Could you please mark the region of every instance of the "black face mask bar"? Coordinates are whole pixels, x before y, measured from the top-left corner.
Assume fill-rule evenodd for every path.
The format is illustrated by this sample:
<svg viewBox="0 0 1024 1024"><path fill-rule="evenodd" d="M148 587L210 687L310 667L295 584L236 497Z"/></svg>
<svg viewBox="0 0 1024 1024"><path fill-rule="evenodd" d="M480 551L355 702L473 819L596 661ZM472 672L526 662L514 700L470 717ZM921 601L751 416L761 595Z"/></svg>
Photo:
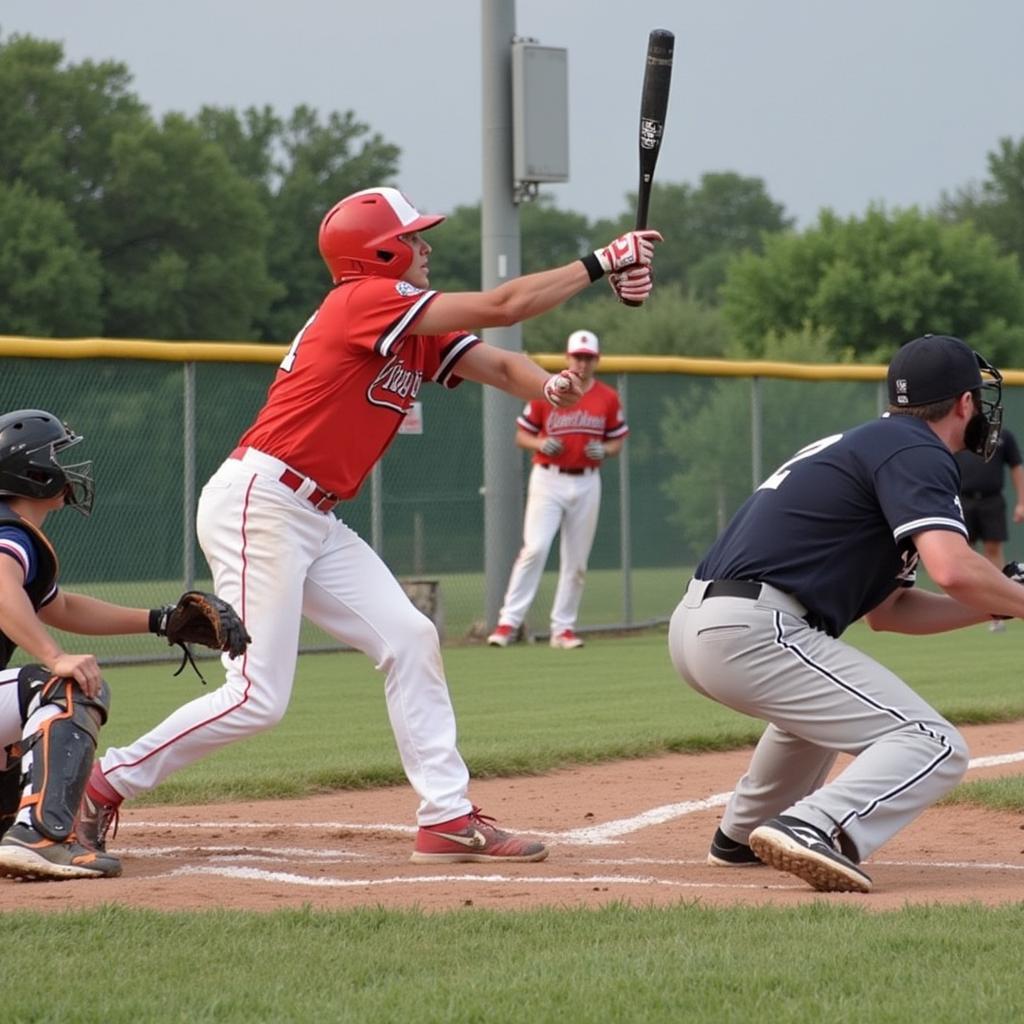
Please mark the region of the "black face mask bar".
<svg viewBox="0 0 1024 1024"><path fill-rule="evenodd" d="M1001 397L1002 381L1002 374L981 356L975 353L982 376L982 386L974 393L977 410L967 425L965 432L965 447L980 456L987 462L993 457L998 443L1002 426L1003 410Z"/></svg>

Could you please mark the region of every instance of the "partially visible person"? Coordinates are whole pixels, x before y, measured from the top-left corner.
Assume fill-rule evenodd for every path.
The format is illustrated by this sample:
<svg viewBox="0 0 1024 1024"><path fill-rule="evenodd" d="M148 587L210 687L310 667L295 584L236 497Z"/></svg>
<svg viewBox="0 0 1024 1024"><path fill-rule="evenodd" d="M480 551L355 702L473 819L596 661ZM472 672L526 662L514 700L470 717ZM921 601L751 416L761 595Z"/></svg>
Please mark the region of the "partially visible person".
<svg viewBox="0 0 1024 1024"><path fill-rule="evenodd" d="M152 610L120 606L59 588L57 555L41 528L49 514L66 506L89 516L94 498L92 463L66 464L58 458L83 438L49 412L29 408L0 415L0 837L0 876L26 880L115 877L122 872L118 858L85 847L76 837L75 820L93 761L99 731L107 718L111 697L94 654L66 652L50 629L85 635L153 634L166 636L171 606ZM7 668L18 647L36 661L21 668Z"/></svg>
<svg viewBox="0 0 1024 1024"><path fill-rule="evenodd" d="M602 249L559 267L506 281L484 292L441 293L429 287L431 246L424 235L445 217L420 213L399 190L381 186L342 198L323 218L317 242L334 282L283 358L263 407L201 493L197 519L198 536L220 596L237 605L253 640L245 659L228 665L225 685L180 708L137 741L107 750L91 774L80 816L82 841L101 850L122 800L146 792L171 774L235 741L274 726L285 713L292 691L303 615L345 644L364 652L384 674L383 691L403 770L420 799L412 860L419 862L539 861L548 855L545 844L504 832L469 799L469 773L456 745L456 726L435 625L416 609L380 556L333 512L340 501L351 499L391 443L425 380L451 389L467 379L562 409L583 397L578 376L567 370L550 376L528 357L483 343L468 327L506 326L553 309L606 275L619 298L642 302L652 290L650 263L658 231L630 231ZM324 714L323 729L331 730L331 716Z"/></svg>
<svg viewBox="0 0 1024 1024"><path fill-rule="evenodd" d="M1024 590L1020 565L998 569L968 545L954 453L965 448L991 458L1002 422L1001 374L959 338L927 335L900 347L888 366L888 414L805 446L767 478L739 510L703 558L669 624L669 653L678 672L699 693L767 723L745 775L738 781L709 849L709 862L726 867L763 863L798 876L817 890L870 892L873 882L862 863L959 782L969 764L966 743L957 729L888 668L839 639L850 624L862 617L872 629L922 636L985 622L992 615L1024 617ZM941 593L914 587L919 562ZM831 780L829 776L838 753L851 754L853 760Z"/></svg>
<svg viewBox="0 0 1024 1024"><path fill-rule="evenodd" d="M1024 465L1016 438L1010 430L1003 428L995 453L988 462L967 449L956 454L961 476L961 499L970 544L976 547L980 541L982 553L999 569L1005 564L1004 545L1008 538L1007 504L1004 495L1004 473L1007 469L1017 497L1012 514L1014 524L1024 522ZM993 619L988 626L994 632L1005 631L1005 620Z"/></svg>
<svg viewBox="0 0 1024 1024"><path fill-rule="evenodd" d="M575 649L584 646L575 629L600 509L602 462L621 453L628 430L616 391L595 377L600 357L599 337L590 330L576 330L567 337L566 366L580 378L584 394L580 402L568 410L554 409L540 401L529 402L517 420L516 445L533 453L524 521L523 545L515 561L495 630L487 637L490 645L504 648L516 638L536 593L555 534L560 532L560 570L550 618L550 645L559 649Z"/></svg>

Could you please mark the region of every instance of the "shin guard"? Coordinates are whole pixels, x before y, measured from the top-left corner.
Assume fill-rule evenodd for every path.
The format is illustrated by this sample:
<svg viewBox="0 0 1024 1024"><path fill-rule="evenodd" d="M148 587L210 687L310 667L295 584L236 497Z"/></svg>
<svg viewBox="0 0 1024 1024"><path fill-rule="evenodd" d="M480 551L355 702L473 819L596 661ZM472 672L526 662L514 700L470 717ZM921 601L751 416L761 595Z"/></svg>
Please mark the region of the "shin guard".
<svg viewBox="0 0 1024 1024"><path fill-rule="evenodd" d="M87 697L73 679L48 677L43 682L39 668L33 673L27 673L24 681L30 700L23 704L27 719L31 714L48 706L58 709L33 735L25 737L22 743L23 778L26 788L21 799L21 806L30 808L32 827L48 838L60 842L70 837L94 758L100 726L106 721L109 704L109 689L104 681L100 694L94 698Z"/></svg>

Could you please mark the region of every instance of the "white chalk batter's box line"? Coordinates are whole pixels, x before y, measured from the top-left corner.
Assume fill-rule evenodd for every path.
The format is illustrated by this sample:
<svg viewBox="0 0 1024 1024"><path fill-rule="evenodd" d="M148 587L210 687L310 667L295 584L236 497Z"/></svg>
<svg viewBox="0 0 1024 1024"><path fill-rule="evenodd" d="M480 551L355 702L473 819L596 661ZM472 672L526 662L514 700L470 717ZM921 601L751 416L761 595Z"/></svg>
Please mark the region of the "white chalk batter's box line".
<svg viewBox="0 0 1024 1024"><path fill-rule="evenodd" d="M732 794L728 791L697 800L686 801L657 807L628 818L610 821L603 824L561 832L547 832L531 831L530 834L561 845L615 845L621 841L620 837L630 835L646 828L667 823L687 815L725 805ZM191 828L230 830L261 830L280 827L281 823L233 822L184 822L126 821L120 826L125 829L148 828ZM287 828L295 829L342 830L360 832L386 832L408 835L414 834L417 827L408 825L335 822L289 822ZM1014 753L970 759L967 770L992 767L1024 761L1024 751Z"/></svg>

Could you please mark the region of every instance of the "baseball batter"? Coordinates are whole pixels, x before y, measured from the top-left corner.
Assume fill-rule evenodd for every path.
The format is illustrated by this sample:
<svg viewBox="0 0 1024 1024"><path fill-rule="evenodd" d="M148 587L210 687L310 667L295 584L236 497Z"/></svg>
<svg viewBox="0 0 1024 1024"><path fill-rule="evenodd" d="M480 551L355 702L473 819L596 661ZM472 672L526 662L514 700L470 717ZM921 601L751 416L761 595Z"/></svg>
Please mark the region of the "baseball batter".
<svg viewBox="0 0 1024 1024"><path fill-rule="evenodd" d="M505 326L553 309L607 273L617 296L642 301L651 291L650 263L657 231L631 231L603 249L564 266L505 282L488 292L443 294L429 288L429 245L423 234L445 218L421 214L397 189L375 188L349 195L326 213L319 231L319 248L335 282L320 307L300 330L277 372L263 409L201 493L197 520L199 541L213 573L217 593L237 606L253 641L241 662L227 664L224 686L186 705L131 745L109 749L92 773L82 811L81 837L100 850L119 804L226 744L275 725L291 698L301 616L366 654L383 673L388 713L405 773L420 798L414 861L537 861L547 856L546 846L502 831L468 799L468 772L456 746L456 725L447 689L436 628L410 602L396 579L370 547L333 513L338 502L351 498L391 442L424 381L451 388L466 378L563 409L583 396L577 378L567 371L550 376L526 357L484 344L463 325Z"/></svg>
<svg viewBox="0 0 1024 1024"><path fill-rule="evenodd" d="M48 514L67 505L88 516L95 498L91 462L65 465L57 458L83 438L49 412L29 409L0 415L0 837L0 876L31 880L114 877L122 872L118 858L85 847L75 836L75 820L93 761L99 731L107 717L111 699L94 654L67 654L47 627L79 634L104 635L151 633L165 635L166 609L129 609L59 588L57 555L41 529ZM18 646L37 661L21 668L7 668Z"/></svg>
<svg viewBox="0 0 1024 1024"><path fill-rule="evenodd" d="M598 336L589 330L577 330L568 337L566 351L567 365L582 381L583 399L571 409L563 410L538 401L529 402L517 421L516 444L534 454L524 519L523 545L513 566L497 626L487 639L491 646L504 647L514 640L534 598L555 534L560 531L560 571L551 613L550 645L558 649L575 649L584 645L575 630L589 556L597 527L601 495L600 467L604 459L620 454L628 430L616 391L595 377L600 354Z"/></svg>
<svg viewBox="0 0 1024 1024"><path fill-rule="evenodd" d="M958 338L926 335L901 347L888 369L889 412L882 418L817 441L797 452L750 496L701 562L670 622L669 651L676 669L691 686L712 699L768 722L745 775L737 783L709 852L710 863L729 866L763 862L798 876L817 889L869 892L873 881L859 864L962 779L969 752L957 730L888 669L838 639L850 623L863 616L873 629L915 634L942 632L985 621L994 614L1024 617L1024 590L969 546L959 498L959 475L953 453L966 447L989 458L998 439L1002 415L1000 374ZM943 593L913 587L919 561ZM825 781L839 752L853 755L852 762L831 781Z"/></svg>

